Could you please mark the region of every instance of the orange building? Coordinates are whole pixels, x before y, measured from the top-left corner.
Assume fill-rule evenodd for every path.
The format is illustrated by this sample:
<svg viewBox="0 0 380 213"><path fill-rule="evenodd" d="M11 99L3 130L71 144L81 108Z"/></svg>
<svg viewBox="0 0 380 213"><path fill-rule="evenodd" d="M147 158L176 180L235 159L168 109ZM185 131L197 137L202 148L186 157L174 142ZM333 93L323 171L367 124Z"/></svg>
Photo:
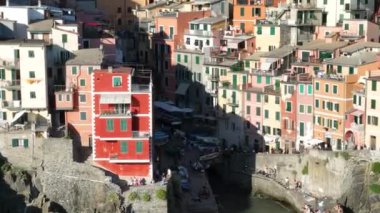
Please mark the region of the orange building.
<svg viewBox="0 0 380 213"><path fill-rule="evenodd" d="M266 8L270 6L272 6L277 7L278 3L282 0L234 0L233 3L233 26L240 27L241 30L248 33L253 32L255 24L256 24L256 20L262 20L266 18Z"/></svg>

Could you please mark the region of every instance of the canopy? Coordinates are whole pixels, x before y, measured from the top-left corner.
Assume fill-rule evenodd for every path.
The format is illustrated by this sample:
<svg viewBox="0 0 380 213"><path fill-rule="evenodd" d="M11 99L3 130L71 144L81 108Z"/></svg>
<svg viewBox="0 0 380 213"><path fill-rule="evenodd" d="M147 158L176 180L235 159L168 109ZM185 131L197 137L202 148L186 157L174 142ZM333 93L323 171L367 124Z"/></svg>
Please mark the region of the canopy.
<svg viewBox="0 0 380 213"><path fill-rule="evenodd" d="M271 64L272 63L262 63L261 66L261 70L266 71L270 70Z"/></svg>
<svg viewBox="0 0 380 213"><path fill-rule="evenodd" d="M169 102L167 102L155 101L154 103L154 107L156 107L168 112L180 112L189 113L193 112L193 110L189 108L184 108L182 109L177 107L173 105Z"/></svg>
<svg viewBox="0 0 380 213"><path fill-rule="evenodd" d="M266 144L268 145L272 143L275 143L278 138L279 140L279 136L267 135L269 134L265 135L264 134L264 139Z"/></svg>
<svg viewBox="0 0 380 213"><path fill-rule="evenodd" d="M13 125L14 121L15 122L20 118L26 113L28 112L25 110L23 110L15 114L14 118L11 120L10 125Z"/></svg>
<svg viewBox="0 0 380 213"><path fill-rule="evenodd" d="M103 104L120 104L131 103L131 95L129 94L102 94L100 99L100 103Z"/></svg>
<svg viewBox="0 0 380 213"><path fill-rule="evenodd" d="M189 83L180 83L180 84L175 93L175 94L180 95L186 95L188 89L190 85Z"/></svg>
<svg viewBox="0 0 380 213"><path fill-rule="evenodd" d="M311 147L319 144L325 142L319 139L313 138L314 139L307 140L305 144L306 147Z"/></svg>
<svg viewBox="0 0 380 213"><path fill-rule="evenodd" d="M351 114L355 116L361 116L364 112L360 110L357 110L352 113Z"/></svg>

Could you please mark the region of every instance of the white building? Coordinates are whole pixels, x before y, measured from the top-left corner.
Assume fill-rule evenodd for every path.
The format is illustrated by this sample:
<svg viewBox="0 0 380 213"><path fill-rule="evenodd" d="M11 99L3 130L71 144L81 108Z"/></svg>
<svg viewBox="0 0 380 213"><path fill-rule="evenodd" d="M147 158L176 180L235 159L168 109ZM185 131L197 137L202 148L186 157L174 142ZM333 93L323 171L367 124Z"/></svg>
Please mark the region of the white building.
<svg viewBox="0 0 380 213"><path fill-rule="evenodd" d="M335 26L340 23L345 19L369 19L374 11L374 0L317 0L317 8L323 8L326 14L323 20L326 21L326 26Z"/></svg>
<svg viewBox="0 0 380 213"><path fill-rule="evenodd" d="M42 125L46 126L50 121L50 116L47 111L48 107L47 91L47 56L46 47L44 41L34 40L9 40L0 42L0 62L1 60L0 67L1 78L0 82L1 98L2 99L0 111L2 125L6 122L12 126L18 123L22 124L26 122L30 123L34 121L38 127L38 125ZM14 119L15 117L20 119Z"/></svg>

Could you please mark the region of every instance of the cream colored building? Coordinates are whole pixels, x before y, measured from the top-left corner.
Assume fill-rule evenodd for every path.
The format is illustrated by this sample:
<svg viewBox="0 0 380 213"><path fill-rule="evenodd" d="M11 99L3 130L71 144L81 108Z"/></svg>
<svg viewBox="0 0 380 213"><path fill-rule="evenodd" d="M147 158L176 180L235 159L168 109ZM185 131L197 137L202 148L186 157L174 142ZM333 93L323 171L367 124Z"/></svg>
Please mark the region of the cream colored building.
<svg viewBox="0 0 380 213"><path fill-rule="evenodd" d="M290 36L290 28L289 28L285 26L276 25L263 24L259 25L255 25L254 28L254 32L256 41L255 43L256 47L256 51L261 52L268 52L281 47L285 45L290 43L289 34Z"/></svg>
<svg viewBox="0 0 380 213"><path fill-rule="evenodd" d="M379 125L380 111L380 98L379 94L380 88L380 75L378 76L371 76L367 79L366 84L366 111L365 134L365 143L368 148L372 150L380 150L380 129Z"/></svg>

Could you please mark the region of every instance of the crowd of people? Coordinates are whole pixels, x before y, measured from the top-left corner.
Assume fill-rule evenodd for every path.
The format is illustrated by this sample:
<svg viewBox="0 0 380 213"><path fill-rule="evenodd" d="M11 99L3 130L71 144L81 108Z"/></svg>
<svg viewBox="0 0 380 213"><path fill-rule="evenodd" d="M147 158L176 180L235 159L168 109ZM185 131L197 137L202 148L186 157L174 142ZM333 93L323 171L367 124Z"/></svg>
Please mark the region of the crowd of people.
<svg viewBox="0 0 380 213"><path fill-rule="evenodd" d="M130 181L129 187L130 186L139 186L146 185L146 179L144 178L140 178L132 177Z"/></svg>

